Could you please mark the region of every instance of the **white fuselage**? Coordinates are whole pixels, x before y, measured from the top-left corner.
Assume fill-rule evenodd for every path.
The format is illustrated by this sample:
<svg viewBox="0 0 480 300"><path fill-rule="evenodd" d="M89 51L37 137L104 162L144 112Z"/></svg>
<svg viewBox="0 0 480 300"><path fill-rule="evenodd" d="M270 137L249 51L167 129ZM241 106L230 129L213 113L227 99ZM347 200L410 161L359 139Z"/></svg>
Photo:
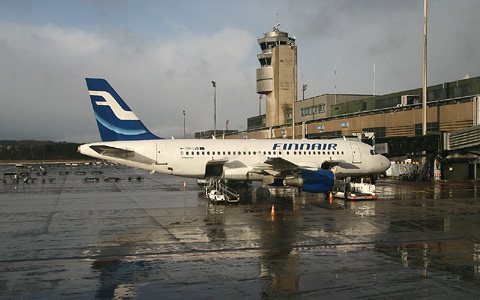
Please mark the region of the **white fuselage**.
<svg viewBox="0 0 480 300"><path fill-rule="evenodd" d="M256 140L235 140L231 139L223 140L214 139L210 140L196 139L161 139L157 140L102 142L82 145L78 148L82 154L114 162L120 164L156 172L187 177L202 178L206 177L206 166L217 162L223 165L223 177L227 179L242 180L262 180L263 176L255 170L270 158L280 158L305 169L320 169L323 162L330 162L335 163L335 175L340 178L344 177L359 176L384 172L390 165L389 160L383 156L376 154L371 146L360 142L347 140L288 140L284 139ZM129 155L123 155L101 154L90 147L105 146L128 151Z"/></svg>

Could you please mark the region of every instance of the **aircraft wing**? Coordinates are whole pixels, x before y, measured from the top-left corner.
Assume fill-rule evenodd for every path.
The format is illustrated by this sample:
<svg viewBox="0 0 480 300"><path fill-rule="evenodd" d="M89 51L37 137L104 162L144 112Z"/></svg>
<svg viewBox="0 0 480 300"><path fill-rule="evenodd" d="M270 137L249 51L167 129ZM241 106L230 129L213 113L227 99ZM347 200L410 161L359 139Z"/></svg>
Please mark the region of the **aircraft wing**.
<svg viewBox="0 0 480 300"><path fill-rule="evenodd" d="M359 166L350 162L349 162L342 160L338 160L334 161L326 161L323 163L327 163L330 169L338 165L340 167L344 169L358 170L359 168ZM322 169L324 165L322 163Z"/></svg>
<svg viewBox="0 0 480 300"><path fill-rule="evenodd" d="M330 170L338 165L342 165L346 162L342 160L326 160L322 163L314 162L301 162L297 164L289 161L285 159L278 157L273 158L268 158L265 162L253 165L252 168L253 169L252 173L267 174L274 176L277 176L284 172L291 173L297 171L316 171L322 169L326 170Z"/></svg>
<svg viewBox="0 0 480 300"><path fill-rule="evenodd" d="M291 162L282 158L268 158L265 162L256 164L252 166L253 170L256 171L262 172L263 171L267 171L274 170L280 172L280 171L293 170L298 169L298 165Z"/></svg>
<svg viewBox="0 0 480 300"><path fill-rule="evenodd" d="M104 145L93 145L95 146L90 146L91 149L100 154L103 155L121 158L125 158L134 156L135 152L135 151L124 148L120 148Z"/></svg>
<svg viewBox="0 0 480 300"><path fill-rule="evenodd" d="M313 162L306 162L298 164L294 163L282 158L278 157L268 158L265 162L256 164L252 166L253 171L251 172L253 173L268 174L273 176L277 176L284 172L291 173L298 170L317 170L321 167L317 163Z"/></svg>

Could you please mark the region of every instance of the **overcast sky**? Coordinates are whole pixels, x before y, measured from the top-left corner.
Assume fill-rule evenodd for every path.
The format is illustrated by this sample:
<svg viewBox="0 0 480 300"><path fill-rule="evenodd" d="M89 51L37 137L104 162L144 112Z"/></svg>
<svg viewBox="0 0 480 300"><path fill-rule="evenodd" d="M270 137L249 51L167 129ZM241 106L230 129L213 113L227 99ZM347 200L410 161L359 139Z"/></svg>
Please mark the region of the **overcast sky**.
<svg viewBox="0 0 480 300"><path fill-rule="evenodd" d="M192 137L194 132L213 128L213 95L212 80L217 81L217 129L223 129L226 119L230 120L229 129L246 130L246 118L258 115L258 96L255 91L255 70L260 67L256 56L260 51L257 41L277 23L281 23L279 29L295 36L298 48L299 82L307 84L306 97L335 92L334 70L336 63L338 93L373 94L373 66L375 61L375 92L380 95L422 86L423 24L423 0L399 0L225 1L161 1L93 0L75 1L0 0L0 139L26 139L83 142L100 141L84 77L106 78L151 131L162 137L183 137L183 119L182 110L186 110L187 135ZM428 10L428 85L461 79L466 75L480 76L480 29L479 22L480 0L430 0Z"/></svg>

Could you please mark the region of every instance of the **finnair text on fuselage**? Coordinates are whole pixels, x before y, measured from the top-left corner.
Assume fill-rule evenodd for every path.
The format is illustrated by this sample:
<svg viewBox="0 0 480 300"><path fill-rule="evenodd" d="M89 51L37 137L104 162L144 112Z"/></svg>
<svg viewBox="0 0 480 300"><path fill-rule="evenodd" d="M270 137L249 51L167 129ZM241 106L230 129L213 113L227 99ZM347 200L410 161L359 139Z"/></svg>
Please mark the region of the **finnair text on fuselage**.
<svg viewBox="0 0 480 300"><path fill-rule="evenodd" d="M273 146L273 150L337 150L337 144L335 143L299 143L275 143Z"/></svg>

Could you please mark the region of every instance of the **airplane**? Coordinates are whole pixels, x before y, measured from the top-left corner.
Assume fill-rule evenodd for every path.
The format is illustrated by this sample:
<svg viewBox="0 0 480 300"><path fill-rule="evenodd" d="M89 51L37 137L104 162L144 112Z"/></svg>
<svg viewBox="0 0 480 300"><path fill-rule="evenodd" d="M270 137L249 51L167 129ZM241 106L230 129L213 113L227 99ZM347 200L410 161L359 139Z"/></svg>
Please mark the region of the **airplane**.
<svg viewBox="0 0 480 300"><path fill-rule="evenodd" d="M201 179L225 179L238 182L262 181L262 187L257 188L256 197L267 198L271 195L267 186L279 182L286 186L297 187L307 192L318 193L326 193L332 190L336 178L354 177L382 173L390 167L390 161L385 157L377 153L372 146L361 142L343 139L327 140L295 139L164 139L152 134L105 79L85 78L102 141L79 146L79 152L88 156L128 166L165 174Z"/></svg>

